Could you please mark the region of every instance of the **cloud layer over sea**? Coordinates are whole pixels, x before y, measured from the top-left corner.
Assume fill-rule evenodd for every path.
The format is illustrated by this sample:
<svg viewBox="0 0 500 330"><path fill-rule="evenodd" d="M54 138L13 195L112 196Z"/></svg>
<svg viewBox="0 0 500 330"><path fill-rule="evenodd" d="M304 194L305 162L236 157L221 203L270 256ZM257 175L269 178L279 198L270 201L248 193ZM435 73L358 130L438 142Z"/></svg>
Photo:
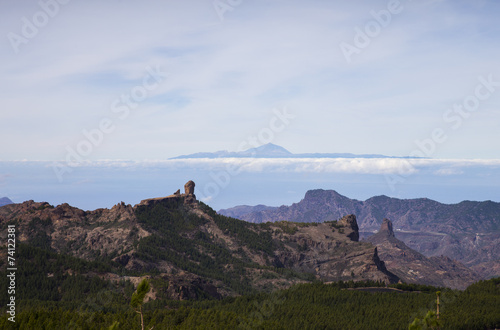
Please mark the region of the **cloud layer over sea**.
<svg viewBox="0 0 500 330"><path fill-rule="evenodd" d="M209 159L194 159L128 161L106 160L78 163L62 176L63 180L59 181L54 169L54 162L36 161L0 161L0 197L6 196L17 202L32 199L57 204L65 202L84 209L92 209L111 206L121 201L135 205L142 199L169 195L179 188L188 180L195 180L197 197L216 209L229 207L240 204L263 204L276 206L298 202L309 189L332 189L349 197L362 200L377 195L384 195L401 198L411 198L426 197L446 203L454 203L464 200L492 200L500 202L500 160L476 160L472 159L454 160L441 159L351 158L234 158Z"/></svg>

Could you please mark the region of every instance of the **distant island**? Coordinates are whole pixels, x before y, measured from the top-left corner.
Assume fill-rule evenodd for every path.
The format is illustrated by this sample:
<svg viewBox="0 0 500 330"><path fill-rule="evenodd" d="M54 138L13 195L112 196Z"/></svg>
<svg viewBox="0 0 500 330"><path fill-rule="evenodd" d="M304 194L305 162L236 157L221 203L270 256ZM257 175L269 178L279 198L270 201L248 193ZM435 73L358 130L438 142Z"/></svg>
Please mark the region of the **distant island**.
<svg viewBox="0 0 500 330"><path fill-rule="evenodd" d="M211 159L222 158L406 158L418 158L416 157L405 157L389 156L377 154L363 154L341 153L309 153L295 154L280 146L270 143L258 147L238 152L232 152L224 150L213 152L202 152L174 157L169 159L192 159L207 158Z"/></svg>

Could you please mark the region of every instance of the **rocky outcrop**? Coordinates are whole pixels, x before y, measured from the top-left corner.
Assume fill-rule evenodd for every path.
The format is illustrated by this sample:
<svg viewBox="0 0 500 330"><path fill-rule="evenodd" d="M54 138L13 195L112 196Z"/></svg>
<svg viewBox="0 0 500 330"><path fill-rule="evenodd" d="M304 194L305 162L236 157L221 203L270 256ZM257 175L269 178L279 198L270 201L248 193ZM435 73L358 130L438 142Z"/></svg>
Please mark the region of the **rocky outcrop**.
<svg viewBox="0 0 500 330"><path fill-rule="evenodd" d="M191 180L187 182L184 187L185 189L185 196L194 195L194 193L195 183Z"/></svg>
<svg viewBox="0 0 500 330"><path fill-rule="evenodd" d="M196 202L196 197L194 193L195 185L196 184L192 181L188 181L185 185L184 187L185 189L185 203L188 204L192 204Z"/></svg>
<svg viewBox="0 0 500 330"><path fill-rule="evenodd" d="M195 186L194 182L190 180L184 185L185 193L181 194L179 188L174 194L164 197L153 198L142 200L139 205L153 205L166 199L183 199L185 204L193 204L197 203L196 196L194 193Z"/></svg>
<svg viewBox="0 0 500 330"><path fill-rule="evenodd" d="M366 241L370 242L377 246L380 259L384 261L387 268L390 272L396 274L403 282L410 283L417 283L459 289L464 289L471 284L481 279L476 273L462 264L447 257L443 256L429 258L411 249L395 237L392 228L392 222L385 218L378 233L367 238Z"/></svg>
<svg viewBox="0 0 500 330"><path fill-rule="evenodd" d="M217 287L200 277L183 271L180 275L166 275L161 278L168 283L165 293L169 299L178 300L194 300L202 298L207 298L218 299L222 298L221 294L218 292Z"/></svg>
<svg viewBox="0 0 500 330"><path fill-rule="evenodd" d="M378 255L377 248L370 244L359 242L352 237L357 235L356 217L349 215L336 222L325 223L307 226L299 226L290 222L287 226L295 226L296 232L292 234L281 233L278 227L274 227L285 247L277 251L273 264L277 267L291 268L297 271L314 274L316 278L323 281L354 280L369 280L382 281L388 283L397 282L398 278L387 270Z"/></svg>
<svg viewBox="0 0 500 330"><path fill-rule="evenodd" d="M352 214L343 217L338 221L338 225L345 227L344 232L348 238L349 237L352 241L359 241L359 229L357 224L356 217L356 216Z"/></svg>
<svg viewBox="0 0 500 330"><path fill-rule="evenodd" d="M119 253L126 253L134 250L133 245L134 240L145 237L150 234L140 227L132 206L122 202L109 209L99 209L92 211L86 211L73 207L66 203L59 205L55 207L45 202L28 201L23 203L8 205L0 208L0 222L18 219L17 228L19 242L29 242L33 240L46 241L50 248L58 252L67 251L74 256L87 259Z"/></svg>
<svg viewBox="0 0 500 330"><path fill-rule="evenodd" d="M389 219L385 218L384 219L380 228L379 233L394 237L395 236L394 234L392 222Z"/></svg>

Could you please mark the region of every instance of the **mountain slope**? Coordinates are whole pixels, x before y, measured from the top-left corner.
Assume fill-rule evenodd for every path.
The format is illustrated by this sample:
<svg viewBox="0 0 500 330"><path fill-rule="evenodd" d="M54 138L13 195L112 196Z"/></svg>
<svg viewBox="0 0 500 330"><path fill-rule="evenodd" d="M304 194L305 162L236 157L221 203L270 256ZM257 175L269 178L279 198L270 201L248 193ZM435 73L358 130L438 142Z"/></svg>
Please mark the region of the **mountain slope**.
<svg viewBox="0 0 500 330"><path fill-rule="evenodd" d="M196 299L202 297L220 297L288 287L295 283L312 281L316 279L326 281L349 280L369 280L394 282L399 279L388 271L378 257L376 247L366 242L358 242L359 234L355 216L349 216L335 222L308 225L283 222L272 224L253 224L219 215L208 206L196 200L193 182L191 191L186 187L186 193L145 200L134 206L119 203L110 209L84 211L66 204L56 206L32 201L0 207L0 226L4 234L8 224L15 224L18 241L31 247L88 261L98 261L108 265L111 269L90 271L65 265L62 272L119 281L124 275L139 282L139 277L149 273L153 280L154 295L170 299ZM0 253L0 260L7 260L5 248Z"/></svg>
<svg viewBox="0 0 500 330"><path fill-rule="evenodd" d="M392 222L388 219L384 219L379 232L365 239L378 247L380 258L384 261L389 271L397 275L404 283L418 283L441 287L449 287L463 290L473 283L479 280L479 276L462 264L447 257L427 257L411 249L395 237L393 230Z"/></svg>
<svg viewBox="0 0 500 330"><path fill-rule="evenodd" d="M384 196L373 197L365 201L359 201L345 197L332 190L312 190L307 192L303 200L290 206L284 206L263 210L252 210L246 207L244 214L237 209L221 210L221 214L232 212L233 216L246 221L258 223L270 221L320 222L336 219L345 214L356 214L358 219L361 232L374 232L380 225L383 218L393 219L397 237L410 247L427 256L439 256L443 255L459 261L476 270L485 278L500 276L500 204L491 201L479 202L466 201L456 204L444 204L424 198L403 200Z"/></svg>

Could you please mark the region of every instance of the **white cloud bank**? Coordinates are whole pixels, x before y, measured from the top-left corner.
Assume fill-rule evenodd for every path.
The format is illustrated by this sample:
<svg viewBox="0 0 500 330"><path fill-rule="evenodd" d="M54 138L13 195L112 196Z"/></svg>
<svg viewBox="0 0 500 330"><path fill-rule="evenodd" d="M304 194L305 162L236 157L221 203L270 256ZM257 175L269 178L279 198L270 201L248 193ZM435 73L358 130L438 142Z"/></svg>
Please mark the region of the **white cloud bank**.
<svg viewBox="0 0 500 330"><path fill-rule="evenodd" d="M182 170L225 171L232 175L236 175L243 172L250 173L270 173L277 172L300 173L333 173L381 175L388 174L400 174L411 175L424 171L439 175L460 175L468 168L482 168L486 170L500 170L500 159L411 159L389 158L374 158L370 159L362 158L221 158L217 159L201 158L199 159L153 160L137 161L118 161L112 160L90 161L79 163L74 167L121 168L133 170L155 168L169 170ZM48 161L46 167L53 166Z"/></svg>

